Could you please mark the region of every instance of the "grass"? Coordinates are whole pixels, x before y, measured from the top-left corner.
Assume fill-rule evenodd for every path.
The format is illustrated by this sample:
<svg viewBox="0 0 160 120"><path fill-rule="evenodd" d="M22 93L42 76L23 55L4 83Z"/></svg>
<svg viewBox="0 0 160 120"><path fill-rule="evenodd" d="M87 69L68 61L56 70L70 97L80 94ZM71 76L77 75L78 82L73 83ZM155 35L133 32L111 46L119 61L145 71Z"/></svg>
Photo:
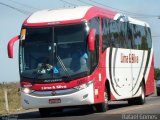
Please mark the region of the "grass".
<svg viewBox="0 0 160 120"><path fill-rule="evenodd" d="M4 114L13 113L17 112L17 111L22 109L20 100L20 96L18 91L19 85L18 83L9 83L7 84L0 84L0 114ZM6 110L5 98L4 95L5 97L4 92L6 90L7 90L7 94L8 100L9 111Z"/></svg>

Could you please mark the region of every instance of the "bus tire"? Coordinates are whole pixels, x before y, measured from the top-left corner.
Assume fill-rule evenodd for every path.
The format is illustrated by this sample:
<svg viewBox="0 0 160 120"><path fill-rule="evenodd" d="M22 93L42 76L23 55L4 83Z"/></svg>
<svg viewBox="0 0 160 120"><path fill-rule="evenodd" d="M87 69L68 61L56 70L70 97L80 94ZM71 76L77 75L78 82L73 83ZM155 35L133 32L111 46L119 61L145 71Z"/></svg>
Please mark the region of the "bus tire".
<svg viewBox="0 0 160 120"><path fill-rule="evenodd" d="M104 99L105 99L103 103L99 103L95 105L97 113L98 112L106 112L108 109L108 96L107 89L104 93Z"/></svg>
<svg viewBox="0 0 160 120"><path fill-rule="evenodd" d="M143 105L145 102L145 88L144 84L141 84L141 95L138 97L129 99L128 102L129 105Z"/></svg>
<svg viewBox="0 0 160 120"><path fill-rule="evenodd" d="M133 97L132 99L129 99L128 102L129 105L135 105L135 101Z"/></svg>
<svg viewBox="0 0 160 120"><path fill-rule="evenodd" d="M136 98L136 103L139 105L143 105L145 102L145 87L143 83L141 86L141 93L140 97Z"/></svg>
<svg viewBox="0 0 160 120"><path fill-rule="evenodd" d="M39 108L39 112L41 117L48 117L50 114L50 110L47 108Z"/></svg>
<svg viewBox="0 0 160 120"><path fill-rule="evenodd" d="M160 93L157 89L157 96L160 96Z"/></svg>

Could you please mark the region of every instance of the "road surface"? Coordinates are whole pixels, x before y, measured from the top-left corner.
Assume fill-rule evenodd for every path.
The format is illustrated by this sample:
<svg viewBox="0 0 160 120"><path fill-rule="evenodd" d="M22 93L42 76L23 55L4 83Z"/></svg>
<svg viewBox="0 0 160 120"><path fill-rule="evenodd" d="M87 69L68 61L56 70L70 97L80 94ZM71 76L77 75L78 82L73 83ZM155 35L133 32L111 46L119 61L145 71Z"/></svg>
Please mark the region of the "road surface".
<svg viewBox="0 0 160 120"><path fill-rule="evenodd" d="M127 105L129 104L125 101L117 102L110 102L108 111L103 113L96 113L92 111L88 108L75 108L65 109L63 112L50 115L49 117L41 118L38 111L24 113L20 113L16 115L12 115L18 118L18 120L58 120L140 120L160 120L160 97L154 96L150 97L147 97L146 99L146 103L143 105Z"/></svg>

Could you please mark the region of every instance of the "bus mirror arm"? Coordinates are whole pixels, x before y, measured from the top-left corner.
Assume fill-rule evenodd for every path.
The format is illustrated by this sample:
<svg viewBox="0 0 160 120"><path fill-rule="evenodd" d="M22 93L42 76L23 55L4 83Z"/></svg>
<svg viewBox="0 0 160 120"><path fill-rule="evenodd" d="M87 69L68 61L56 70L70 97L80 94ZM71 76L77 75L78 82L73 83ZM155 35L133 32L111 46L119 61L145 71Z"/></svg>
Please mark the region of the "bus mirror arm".
<svg viewBox="0 0 160 120"><path fill-rule="evenodd" d="M19 41L20 36L19 35L14 37L9 41L8 46L8 56L9 58L13 58L13 48L14 44L18 39Z"/></svg>
<svg viewBox="0 0 160 120"><path fill-rule="evenodd" d="M91 29L90 34L89 32L88 42L88 46L90 51L93 52L95 49L95 37L96 29Z"/></svg>

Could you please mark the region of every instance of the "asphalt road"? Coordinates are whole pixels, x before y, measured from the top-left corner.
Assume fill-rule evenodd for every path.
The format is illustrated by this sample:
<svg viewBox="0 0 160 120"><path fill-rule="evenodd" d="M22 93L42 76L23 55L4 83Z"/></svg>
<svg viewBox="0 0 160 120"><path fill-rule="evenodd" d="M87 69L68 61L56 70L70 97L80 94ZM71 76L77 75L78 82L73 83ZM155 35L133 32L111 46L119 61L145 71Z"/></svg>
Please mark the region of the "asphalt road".
<svg viewBox="0 0 160 120"><path fill-rule="evenodd" d="M48 117L44 118L41 118L38 111L23 113L22 113L15 115L14 116L21 120L61 120L160 120L160 97L154 96L150 97L147 97L146 99L146 103L143 105L127 105L129 104L125 101L117 102L111 102L109 105L109 109L107 112L101 113L96 113L90 110L90 108L74 108L66 109L62 112L53 114Z"/></svg>

